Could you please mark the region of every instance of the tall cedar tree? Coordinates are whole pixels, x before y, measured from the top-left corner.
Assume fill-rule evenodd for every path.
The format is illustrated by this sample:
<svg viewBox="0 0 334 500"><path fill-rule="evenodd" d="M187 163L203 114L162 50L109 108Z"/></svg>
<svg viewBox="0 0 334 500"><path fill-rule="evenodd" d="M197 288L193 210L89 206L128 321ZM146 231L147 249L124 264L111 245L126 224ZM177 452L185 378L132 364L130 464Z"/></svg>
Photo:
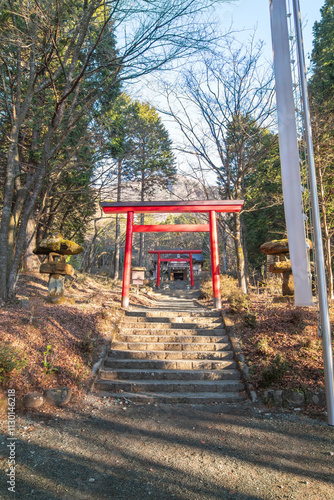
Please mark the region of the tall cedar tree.
<svg viewBox="0 0 334 500"><path fill-rule="evenodd" d="M172 142L169 138L168 133L163 124L156 110L147 103L142 103L136 101L132 120L131 135L129 139L129 153L124 161L125 167L125 179L138 182L138 193L140 201L146 201L150 199L155 192L157 188L170 189L173 183L176 173L175 161L172 149ZM140 240L139 263L140 267L144 264L144 234L140 232ZM144 214L141 214L141 224L144 224Z"/></svg>

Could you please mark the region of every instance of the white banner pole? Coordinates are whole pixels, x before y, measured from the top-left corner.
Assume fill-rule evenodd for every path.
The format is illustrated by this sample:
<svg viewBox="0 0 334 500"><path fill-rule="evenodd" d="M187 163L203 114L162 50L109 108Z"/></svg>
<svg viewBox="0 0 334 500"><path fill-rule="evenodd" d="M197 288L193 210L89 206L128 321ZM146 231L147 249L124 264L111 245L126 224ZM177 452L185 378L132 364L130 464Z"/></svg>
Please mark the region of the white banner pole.
<svg viewBox="0 0 334 500"><path fill-rule="evenodd" d="M285 0L270 0L270 9L276 92L281 168L285 215L289 246L290 257L294 282L295 306L314 306L312 294L310 270L303 215L301 183L298 146L292 83L288 34L286 4Z"/></svg>

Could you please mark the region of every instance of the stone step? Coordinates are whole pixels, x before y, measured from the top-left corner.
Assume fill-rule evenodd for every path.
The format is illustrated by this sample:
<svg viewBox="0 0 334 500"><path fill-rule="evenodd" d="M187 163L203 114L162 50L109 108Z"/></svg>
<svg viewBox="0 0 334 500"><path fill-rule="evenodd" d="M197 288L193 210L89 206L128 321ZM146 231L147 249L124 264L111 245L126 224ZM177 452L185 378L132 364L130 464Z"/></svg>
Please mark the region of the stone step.
<svg viewBox="0 0 334 500"><path fill-rule="evenodd" d="M141 380L206 380L210 381L223 380L240 380L240 374L238 370L234 369L212 370L183 370L161 369L150 370L146 369L115 369L104 367L100 370L100 378L104 380L126 380L130 379Z"/></svg>
<svg viewBox="0 0 334 500"><path fill-rule="evenodd" d="M236 392L243 389L243 385L237 381L226 380L210 381L206 381L180 380L176 381L166 380L151 381L135 380L100 380L98 387L101 391L103 385L103 390L115 392L122 391L122 392L141 393L153 392L176 393L202 393L204 392L217 393Z"/></svg>
<svg viewBox="0 0 334 500"><path fill-rule="evenodd" d="M122 369L130 370L134 369L139 370L144 370L146 369L151 371L158 370L213 370L236 369L236 363L231 357L218 360L202 360L194 359L196 360L174 359L165 360L157 359L145 359L111 358L107 357L104 362L103 368L111 368L115 370Z"/></svg>
<svg viewBox="0 0 334 500"><path fill-rule="evenodd" d="M170 303L167 302L163 305L155 305L154 307L150 308L149 315L161 315L164 313L175 315L179 314L188 315L193 314L198 316L200 315L202 316L206 314L204 310L201 311L196 305L183 303L182 304ZM212 317L219 317L217 316L212 315Z"/></svg>
<svg viewBox="0 0 334 500"><path fill-rule="evenodd" d="M118 350L126 351L129 350L134 351L138 350L143 351L188 351L211 352L213 351L215 352L232 349L229 343L213 343L208 342L196 343L194 342L188 343L180 341L181 342L172 342L168 343L158 342L120 342L116 341L111 344L111 351Z"/></svg>
<svg viewBox="0 0 334 500"><path fill-rule="evenodd" d="M228 403L233 403L239 401L243 401L247 398L239 394L239 392L213 393L203 393L199 394L191 393L131 393L126 392L118 393L109 392L105 391L107 382L103 381L99 381L95 383L95 388L100 391L100 395L115 398L123 398L130 401L142 403L167 403L205 404L215 403L219 404Z"/></svg>
<svg viewBox="0 0 334 500"><path fill-rule="evenodd" d="M121 324L121 331L140 330L171 330L189 330L200 331L198 330L213 331L211 332L217 331L221 332L224 329L222 324L205 324L183 323L154 323L156 324L142 322L144 323L135 323L131 327L129 323Z"/></svg>
<svg viewBox="0 0 334 500"><path fill-rule="evenodd" d="M122 324L128 328L132 328L135 326L140 329L142 325L150 325L150 329L154 325L155 328L156 324L163 325L182 325L184 329L188 327L183 325L191 325L187 328L192 328L195 326L201 326L201 328L205 328L205 326L212 327L217 326L218 328L222 328L222 321L220 320L211 321L206 318L201 319L197 318L166 318L159 316L155 318L128 318L128 321L124 321L127 319L123 318Z"/></svg>
<svg viewBox="0 0 334 500"><path fill-rule="evenodd" d="M226 330L222 328L218 328L210 329L206 328L204 329L200 328L196 329L168 328L139 328L120 328L120 335L151 335L168 336L172 335L176 336L226 336Z"/></svg>
<svg viewBox="0 0 334 500"><path fill-rule="evenodd" d="M186 317L203 318L203 314L205 318L221 318L221 313L216 311L205 311L204 315L202 311L198 311L198 307L194 312L189 312L188 309L185 311L161 311L161 308L154 310L154 308L149 311L126 311L124 318L137 317L142 317L146 318L153 317Z"/></svg>
<svg viewBox="0 0 334 500"><path fill-rule="evenodd" d="M143 402L184 403L193 404L234 402L243 399L239 393L243 387L228 337L219 311L201 311L188 301L176 300L173 304L166 300L159 304L160 309L126 311L116 337L107 356L99 370L99 376L94 385L95 389L110 397L121 398Z"/></svg>
<svg viewBox="0 0 334 500"><path fill-rule="evenodd" d="M204 353L196 351L182 351L172 350L168 351L146 350L121 350L115 349L109 352L108 357L110 359L140 359L173 360L181 359L188 360L200 360L229 359L233 358L233 352L228 350L216 351L208 351Z"/></svg>
<svg viewBox="0 0 334 500"><path fill-rule="evenodd" d="M189 332L187 330L187 335L177 334L168 335L160 334L161 333L156 331L153 333L148 334L145 330L145 335L141 334L117 334L117 341L122 342L145 342L149 343L153 342L170 343L174 342L191 343L228 343L229 341L228 337L226 336L196 335L195 333L188 335Z"/></svg>

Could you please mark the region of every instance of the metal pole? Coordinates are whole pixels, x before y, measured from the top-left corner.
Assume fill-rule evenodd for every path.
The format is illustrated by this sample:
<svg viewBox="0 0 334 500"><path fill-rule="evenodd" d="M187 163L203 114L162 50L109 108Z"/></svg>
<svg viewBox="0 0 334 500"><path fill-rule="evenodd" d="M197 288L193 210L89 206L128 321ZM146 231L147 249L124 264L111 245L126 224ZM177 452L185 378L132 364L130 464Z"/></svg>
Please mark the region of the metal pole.
<svg viewBox="0 0 334 500"><path fill-rule="evenodd" d="M125 244L125 252L124 263L123 280L122 295L121 306L124 308L128 308L129 304L130 280L131 276L131 267L132 247L133 225L134 216L134 212L129 211L127 217L126 239Z"/></svg>
<svg viewBox="0 0 334 500"><path fill-rule="evenodd" d="M310 112L308 98L306 73L301 26L299 0L292 0L293 6L297 46L299 75L301 83L305 132L307 150L312 213L315 247L316 264L318 288L321 325L321 331L323 350L325 381L326 397L328 417L328 425L334 425L334 412L333 359L330 324L327 295L327 290L323 247L319 206L318 200L316 174L314 156Z"/></svg>
<svg viewBox="0 0 334 500"><path fill-rule="evenodd" d="M213 284L213 304L215 309L221 309L221 300L220 283L219 262L218 239L217 227L216 220L216 211L210 211L209 214L210 234L211 258L212 280Z"/></svg>

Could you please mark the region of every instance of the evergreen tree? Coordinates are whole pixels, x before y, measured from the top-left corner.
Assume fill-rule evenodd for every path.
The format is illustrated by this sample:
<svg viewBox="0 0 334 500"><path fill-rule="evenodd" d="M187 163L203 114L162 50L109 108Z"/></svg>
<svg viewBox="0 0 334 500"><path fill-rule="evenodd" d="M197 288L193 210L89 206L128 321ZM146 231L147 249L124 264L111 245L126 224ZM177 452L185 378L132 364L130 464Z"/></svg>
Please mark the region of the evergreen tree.
<svg viewBox="0 0 334 500"><path fill-rule="evenodd" d="M312 94L317 96L318 102L329 100L328 97L333 97L334 91L334 31L334 0L325 0L324 6L320 9L321 15L320 21L316 21L313 28L313 36L312 65L313 75L310 82Z"/></svg>
<svg viewBox="0 0 334 500"><path fill-rule="evenodd" d="M101 120L105 138L105 143L106 155L111 157L116 163L117 188L116 197L117 202L122 200L122 183L126 166L124 161L131 153L131 147L133 120L136 110L136 105L126 93L121 93L115 101L111 109L103 115ZM119 278L120 248L121 229L120 228L120 215L116 214L115 239L115 246L113 266L113 277L115 281Z"/></svg>
<svg viewBox="0 0 334 500"><path fill-rule="evenodd" d="M315 159L317 174L319 200L321 212L325 254L329 289L329 296L334 299L334 291L332 261L333 257L332 240L334 233L334 214L333 195L334 189L333 172L334 158L333 154L334 148L334 23L334 0L326 0L321 10L321 20L315 23L313 30L314 35L312 57L312 64L313 74L310 80L309 84Z"/></svg>
<svg viewBox="0 0 334 500"><path fill-rule="evenodd" d="M282 187L278 141L276 141L272 147L263 158L259 159L256 169L252 171L248 174L246 179L247 187L244 198L245 201L243 218L247 229L246 236L246 244L249 264L254 270L259 270L266 261L266 256L260 251L259 247L265 242L274 239L279 239L283 237L285 233L285 222ZM273 143L273 136L267 131L263 131L262 141Z"/></svg>
<svg viewBox="0 0 334 500"><path fill-rule="evenodd" d="M158 69L174 58L189 55L200 47L208 46L215 36L211 27L200 22L201 13L215 2L210 1L176 0L171 3L163 0L128 2L109 2L98 0L76 1L41 0L35 3L28 0L2 0L0 4L0 99L1 103L0 126L2 157L0 161L0 199L2 211L0 231L0 298L6 300L13 295L26 244L27 227L37 208L41 213L53 187L57 181L60 170L68 168L68 164L61 161L68 151L70 137L77 126L82 126L88 132L91 127L93 113L103 113L110 102L110 91L118 85L120 78L130 80ZM113 35L116 25L120 34L116 53ZM76 162L80 155L76 149L70 154L71 162ZM90 142L84 136L76 135L84 142Z"/></svg>
<svg viewBox="0 0 334 500"><path fill-rule="evenodd" d="M137 181L139 186L139 195L140 201L147 201L159 187L168 190L172 185L176 172L175 161L172 149L172 142L169 138L168 133L163 124L156 110L147 103L141 104L138 100L135 104L130 141L129 142L129 153L125 159L126 171L126 179L133 181ZM144 234L140 232L140 250L139 265L142 266L144 262ZM144 224L144 214L141 214L141 224Z"/></svg>
<svg viewBox="0 0 334 500"><path fill-rule="evenodd" d="M199 61L195 70L186 71L177 97L173 99L168 93L169 114L175 119L185 138L185 150L198 158L198 166L193 166L194 171L198 171L199 178L204 177L206 172L210 171L216 175L220 195L222 199L235 200L244 198L247 188L247 176L256 171L259 162L265 157L272 147L270 141L263 142L264 130L270 124L272 112L272 76L270 71L264 71L259 62L262 50L261 45L255 46L252 39L248 45L240 47L236 40L227 39L223 47L211 56ZM235 213L220 218L220 222L234 240L237 275L242 292L247 293L247 258L244 254L242 213ZM194 112L188 113L188 106Z"/></svg>

